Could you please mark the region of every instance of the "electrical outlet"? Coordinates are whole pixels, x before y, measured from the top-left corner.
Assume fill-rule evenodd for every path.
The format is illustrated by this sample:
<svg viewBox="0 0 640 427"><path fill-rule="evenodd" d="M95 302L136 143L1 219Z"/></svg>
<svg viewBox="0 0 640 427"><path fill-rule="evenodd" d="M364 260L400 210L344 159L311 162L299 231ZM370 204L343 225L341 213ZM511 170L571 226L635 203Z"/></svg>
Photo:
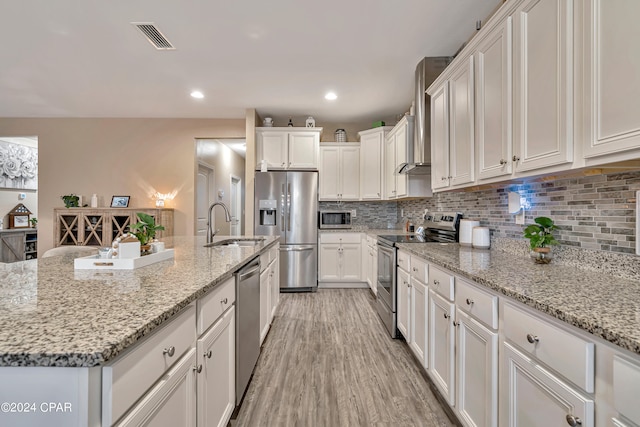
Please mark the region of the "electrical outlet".
<svg viewBox="0 0 640 427"><path fill-rule="evenodd" d="M424 210L424 214L422 215L426 216L428 213L429 209L425 208Z"/></svg>
<svg viewBox="0 0 640 427"><path fill-rule="evenodd" d="M525 223L525 210L523 209L521 209L519 213L515 215L515 223L519 225L524 225Z"/></svg>
<svg viewBox="0 0 640 427"><path fill-rule="evenodd" d="M351 212L351 214L352 218L356 218L357 214L357 210L356 209L352 209Z"/></svg>
<svg viewBox="0 0 640 427"><path fill-rule="evenodd" d="M401 217L404 218L404 210L405 209L401 208Z"/></svg>

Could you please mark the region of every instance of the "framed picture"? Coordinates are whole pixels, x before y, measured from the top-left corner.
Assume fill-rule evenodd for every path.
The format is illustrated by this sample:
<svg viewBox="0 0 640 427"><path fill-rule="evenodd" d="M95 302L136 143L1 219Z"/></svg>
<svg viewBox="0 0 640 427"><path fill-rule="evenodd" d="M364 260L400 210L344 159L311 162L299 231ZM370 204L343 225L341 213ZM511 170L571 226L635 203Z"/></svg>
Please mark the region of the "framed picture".
<svg viewBox="0 0 640 427"><path fill-rule="evenodd" d="M112 200L111 205L112 208L124 208L128 207L130 198L130 196L112 196Z"/></svg>
<svg viewBox="0 0 640 427"><path fill-rule="evenodd" d="M10 227L11 228L28 228L30 227L29 220L29 216L28 214L26 215L14 215L12 216L13 222Z"/></svg>

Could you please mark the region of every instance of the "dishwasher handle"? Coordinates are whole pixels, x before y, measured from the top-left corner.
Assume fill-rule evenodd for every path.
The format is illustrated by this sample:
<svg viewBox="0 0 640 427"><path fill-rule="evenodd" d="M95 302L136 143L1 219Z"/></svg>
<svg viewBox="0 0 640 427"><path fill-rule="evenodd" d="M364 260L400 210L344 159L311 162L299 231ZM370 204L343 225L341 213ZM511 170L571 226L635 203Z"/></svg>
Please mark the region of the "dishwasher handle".
<svg viewBox="0 0 640 427"><path fill-rule="evenodd" d="M242 281L249 277L253 276L259 273L260 268L260 264L258 260L257 262L254 263L246 266L241 270L240 270L235 274L237 274L240 281Z"/></svg>

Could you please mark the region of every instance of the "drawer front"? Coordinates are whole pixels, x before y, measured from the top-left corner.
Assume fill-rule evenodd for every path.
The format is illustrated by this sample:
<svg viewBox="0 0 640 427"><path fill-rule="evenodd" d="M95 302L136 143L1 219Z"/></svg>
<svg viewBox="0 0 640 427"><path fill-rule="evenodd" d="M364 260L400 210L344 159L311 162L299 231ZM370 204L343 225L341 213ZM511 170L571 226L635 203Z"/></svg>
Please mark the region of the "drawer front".
<svg viewBox="0 0 640 427"><path fill-rule="evenodd" d="M410 272L410 261L411 257L410 254L406 253L407 252L398 251L397 254L397 266L401 268L407 272Z"/></svg>
<svg viewBox="0 0 640 427"><path fill-rule="evenodd" d="M198 336L204 333L236 300L235 284L235 277L231 277L216 287L206 295L197 301L197 332Z"/></svg>
<svg viewBox="0 0 640 427"><path fill-rule="evenodd" d="M320 243L354 243L361 244L361 240L362 238L361 233L354 232L352 233L320 233Z"/></svg>
<svg viewBox="0 0 640 427"><path fill-rule="evenodd" d="M196 317L195 305L191 304L185 310L140 343L136 344L131 350L118 357L115 362L103 368L102 397L103 425L110 425L121 417L174 363L178 361L185 352L194 346L196 335L195 321ZM174 349L171 356L164 350L170 350Z"/></svg>
<svg viewBox="0 0 640 427"><path fill-rule="evenodd" d="M613 379L614 407L618 410L620 414L637 424L640 425L640 406L638 405L640 393L640 365L632 363L618 356L614 356L613 365Z"/></svg>
<svg viewBox="0 0 640 427"><path fill-rule="evenodd" d="M509 340L525 351L529 355L544 363L589 393L594 392L594 344L560 328L521 310L509 304L504 304L504 330L505 338Z"/></svg>
<svg viewBox="0 0 640 427"><path fill-rule="evenodd" d="M428 279L427 270L427 263L422 259L415 256L411 256L410 260L411 272L411 277L417 279L423 284L427 284Z"/></svg>
<svg viewBox="0 0 640 427"><path fill-rule="evenodd" d="M454 276L432 264L429 264L428 271L428 285L430 289L434 290L434 291L450 301L454 301Z"/></svg>
<svg viewBox="0 0 640 427"><path fill-rule="evenodd" d="M459 309L469 314L481 322L493 329L498 329L498 297L490 294L467 282L458 278L456 284L455 302Z"/></svg>

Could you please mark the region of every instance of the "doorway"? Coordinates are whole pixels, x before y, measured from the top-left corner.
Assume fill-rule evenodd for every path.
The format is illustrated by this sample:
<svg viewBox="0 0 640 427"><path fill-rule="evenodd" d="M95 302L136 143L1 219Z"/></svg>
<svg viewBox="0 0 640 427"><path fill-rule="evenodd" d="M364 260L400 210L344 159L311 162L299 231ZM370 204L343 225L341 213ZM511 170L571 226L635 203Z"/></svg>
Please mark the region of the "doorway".
<svg viewBox="0 0 640 427"><path fill-rule="evenodd" d="M242 202L242 187L240 178L232 175L231 178L230 205L230 211L232 219L231 223L230 232L231 236L239 236L243 233L241 232Z"/></svg>
<svg viewBox="0 0 640 427"><path fill-rule="evenodd" d="M207 231L208 213L208 208L215 199L215 176L213 167L200 163L199 162L198 167L196 191L196 236L206 236ZM215 217L212 216L211 230L215 230Z"/></svg>

